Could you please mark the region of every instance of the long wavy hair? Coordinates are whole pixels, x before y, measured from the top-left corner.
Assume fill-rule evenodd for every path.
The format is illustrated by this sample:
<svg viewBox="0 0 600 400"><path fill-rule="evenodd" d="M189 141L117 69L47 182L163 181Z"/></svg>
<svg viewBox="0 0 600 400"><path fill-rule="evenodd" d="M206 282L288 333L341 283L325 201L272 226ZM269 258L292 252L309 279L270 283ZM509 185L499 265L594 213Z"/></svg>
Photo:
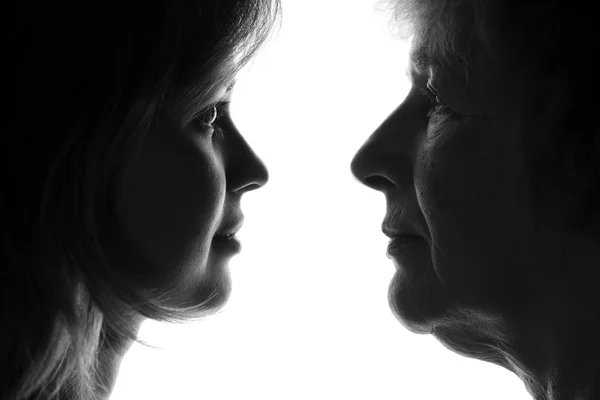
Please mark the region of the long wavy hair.
<svg viewBox="0 0 600 400"><path fill-rule="evenodd" d="M2 48L10 105L2 119L0 222L1 258L0 305L2 321L0 351L0 398L5 399L92 399L100 397L96 389L98 352L103 340L114 334L135 339L136 329L130 317L132 313L157 320L180 321L203 314L205 306L167 306L158 290L143 289L123 265L127 262L113 208L115 177L162 110L184 120L199 112L213 93L234 76L268 37L280 13L279 0L106 0L49 2L41 1L21 1L3 17Z"/></svg>

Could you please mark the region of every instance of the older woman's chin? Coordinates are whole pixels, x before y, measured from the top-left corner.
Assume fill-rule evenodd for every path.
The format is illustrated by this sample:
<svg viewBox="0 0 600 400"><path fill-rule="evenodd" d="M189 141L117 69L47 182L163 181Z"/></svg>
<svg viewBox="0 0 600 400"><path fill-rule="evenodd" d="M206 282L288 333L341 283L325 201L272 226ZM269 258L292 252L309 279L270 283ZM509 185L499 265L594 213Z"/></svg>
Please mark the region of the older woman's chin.
<svg viewBox="0 0 600 400"><path fill-rule="evenodd" d="M421 276L410 276L403 271L398 271L394 276L389 287L388 297L390 306L394 314L402 325L412 332L422 334L428 334L432 333L436 322L443 320L449 308L449 303L443 293L441 285L433 279Z"/></svg>

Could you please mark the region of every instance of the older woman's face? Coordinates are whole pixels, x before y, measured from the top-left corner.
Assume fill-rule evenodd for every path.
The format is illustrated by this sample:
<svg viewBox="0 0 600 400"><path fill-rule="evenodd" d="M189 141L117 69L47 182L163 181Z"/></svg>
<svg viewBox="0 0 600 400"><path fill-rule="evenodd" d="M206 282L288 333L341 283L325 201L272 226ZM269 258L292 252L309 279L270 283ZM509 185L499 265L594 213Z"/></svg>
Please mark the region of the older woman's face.
<svg viewBox="0 0 600 400"><path fill-rule="evenodd" d="M118 183L116 209L122 228L143 260L141 273L144 285L156 290L157 295L170 299L173 305L195 305L208 301L207 306L217 307L226 300L229 290L227 264L230 257L239 251L239 242L223 235L235 233L241 226L243 217L239 202L243 194L264 185L268 178L266 168L245 141L232 122L227 107L211 108L198 119L181 123L165 115L151 128L138 153L133 155L124 167ZM230 92L223 90L213 102L229 102ZM211 125L222 129L224 135L215 132Z"/></svg>
<svg viewBox="0 0 600 400"><path fill-rule="evenodd" d="M495 71L476 64L467 79L461 74L416 57L412 58L410 68L411 90L406 98L368 139L352 161L352 173L366 185L385 194L387 206L383 227L389 236L400 237L391 241L387 252L398 268L390 287L390 303L401 322L415 332L437 332L442 327L458 323L472 324L485 315L515 316L560 276L561 264L565 261L561 251L562 242L557 229L565 216L562 199L553 196L546 199L542 207L534 210L529 193L530 184L524 165L525 157L522 142L524 136L535 132L536 126L527 118L526 105L531 98L524 75L517 71ZM416 40L412 48L412 55L422 54ZM535 227L535 217L541 224Z"/></svg>

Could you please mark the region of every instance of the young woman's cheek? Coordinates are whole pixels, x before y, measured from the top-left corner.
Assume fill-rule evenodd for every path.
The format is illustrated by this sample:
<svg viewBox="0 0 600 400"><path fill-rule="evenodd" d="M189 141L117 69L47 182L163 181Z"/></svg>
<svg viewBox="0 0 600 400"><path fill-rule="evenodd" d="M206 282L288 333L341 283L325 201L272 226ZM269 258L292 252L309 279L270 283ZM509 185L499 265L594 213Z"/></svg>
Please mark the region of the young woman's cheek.
<svg viewBox="0 0 600 400"><path fill-rule="evenodd" d="M143 144L137 156L130 159L124 167L118 187L117 212L126 234L149 264L148 269L157 281L169 277L177 280L177 273L185 274L190 269L202 271L206 268L210 244L223 210L226 183L222 165L209 140L205 138L193 138L173 132L153 132Z"/></svg>

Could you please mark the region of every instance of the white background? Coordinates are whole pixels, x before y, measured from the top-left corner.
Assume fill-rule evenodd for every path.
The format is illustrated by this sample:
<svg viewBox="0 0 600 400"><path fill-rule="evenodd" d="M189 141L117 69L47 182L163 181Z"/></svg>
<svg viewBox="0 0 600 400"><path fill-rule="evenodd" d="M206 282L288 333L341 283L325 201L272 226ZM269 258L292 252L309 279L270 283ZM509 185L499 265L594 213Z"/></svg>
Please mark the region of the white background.
<svg viewBox="0 0 600 400"><path fill-rule="evenodd" d="M517 376L497 366L456 355L431 337L412 334L396 321L387 304L387 289L395 267L385 256L387 241L379 229L385 210L384 196L361 185L350 175L350 159L366 138L404 98L409 88L405 72L408 44L393 38L388 26L389 14L376 10L374 0L284 0L282 28L241 75L233 96L232 112L239 129L270 169L270 182L262 189L245 195L242 205L247 221L239 234L244 250L230 262L233 285L232 296L223 311L198 323L179 326L145 322L140 336L162 349L134 345L124 360L111 400L159 399L260 400L446 399L531 400Z"/></svg>

